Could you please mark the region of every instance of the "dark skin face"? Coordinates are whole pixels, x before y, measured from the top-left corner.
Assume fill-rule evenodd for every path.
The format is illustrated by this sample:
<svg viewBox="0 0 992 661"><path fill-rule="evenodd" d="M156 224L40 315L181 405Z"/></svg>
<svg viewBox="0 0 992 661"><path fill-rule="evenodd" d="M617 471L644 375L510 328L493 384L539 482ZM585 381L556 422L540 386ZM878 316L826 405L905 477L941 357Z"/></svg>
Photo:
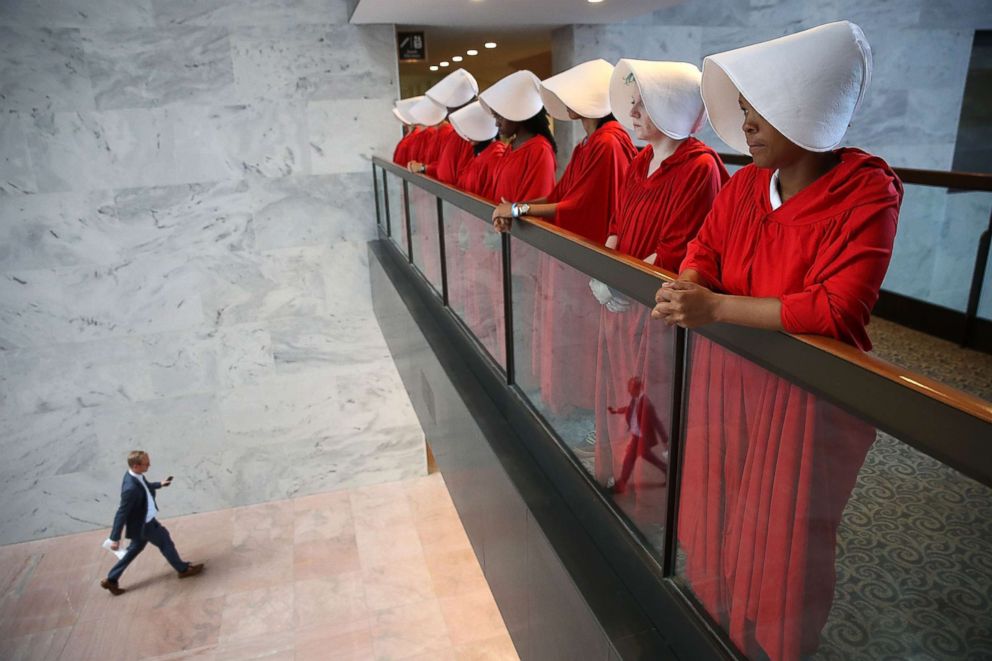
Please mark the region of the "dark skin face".
<svg viewBox="0 0 992 661"><path fill-rule="evenodd" d="M742 129L745 135L754 163L760 167L772 169L783 169L794 163L808 152L790 141L762 117L743 96L739 96L739 104L743 114Z"/></svg>
<svg viewBox="0 0 992 661"><path fill-rule="evenodd" d="M500 138L505 140L514 136L518 131L519 123L506 119L499 115L494 113L494 117L498 130Z"/></svg>

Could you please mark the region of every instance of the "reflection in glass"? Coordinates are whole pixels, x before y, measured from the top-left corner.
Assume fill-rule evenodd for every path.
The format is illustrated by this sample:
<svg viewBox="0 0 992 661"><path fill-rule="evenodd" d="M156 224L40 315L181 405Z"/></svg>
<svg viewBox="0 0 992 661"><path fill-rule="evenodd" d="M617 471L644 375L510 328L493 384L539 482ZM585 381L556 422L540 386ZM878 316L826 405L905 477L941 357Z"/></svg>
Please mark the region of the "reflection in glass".
<svg viewBox="0 0 992 661"><path fill-rule="evenodd" d="M385 194L387 198L390 217L391 233L391 238L400 249L402 253L406 255L408 251L406 232L405 206L403 180L394 174L387 172Z"/></svg>
<svg viewBox="0 0 992 661"><path fill-rule="evenodd" d="M492 230L490 223L445 202L443 209L445 239L446 270L448 285L449 306L462 320L481 344L500 366L505 366L505 330L502 282L502 263L501 236Z"/></svg>
<svg viewBox="0 0 992 661"><path fill-rule="evenodd" d="M409 209L411 217L411 233L413 257L413 261L437 292L441 292L442 288L440 262L440 252L437 221L437 198L428 192L413 185L408 185L409 198Z"/></svg>
<svg viewBox="0 0 992 661"><path fill-rule="evenodd" d="M781 378L707 340L693 334L678 529L678 539L685 558L683 573L689 588L742 652L754 658L798 659L815 651L833 599L837 531L841 516L876 431L872 427Z"/></svg>

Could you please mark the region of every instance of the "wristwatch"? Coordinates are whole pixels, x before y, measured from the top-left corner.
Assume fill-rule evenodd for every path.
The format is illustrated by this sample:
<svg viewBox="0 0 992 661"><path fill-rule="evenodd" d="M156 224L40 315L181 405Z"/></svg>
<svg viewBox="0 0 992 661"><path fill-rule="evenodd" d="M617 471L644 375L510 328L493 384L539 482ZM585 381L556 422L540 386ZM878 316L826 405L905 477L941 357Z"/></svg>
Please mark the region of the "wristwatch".
<svg viewBox="0 0 992 661"><path fill-rule="evenodd" d="M512 203L511 206L511 215L513 218L517 218L528 213L530 208L530 205L526 203Z"/></svg>

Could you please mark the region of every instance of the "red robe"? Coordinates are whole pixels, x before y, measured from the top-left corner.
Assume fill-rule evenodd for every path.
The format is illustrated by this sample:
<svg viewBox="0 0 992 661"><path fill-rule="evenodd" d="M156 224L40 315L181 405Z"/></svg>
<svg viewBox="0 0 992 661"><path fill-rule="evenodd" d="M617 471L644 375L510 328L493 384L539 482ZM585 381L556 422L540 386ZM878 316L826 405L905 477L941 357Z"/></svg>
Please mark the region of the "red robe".
<svg viewBox="0 0 992 661"><path fill-rule="evenodd" d="M595 356L599 331L599 305L589 290L588 277L556 260L542 258L535 316L539 321L532 342L532 368L540 382L542 399L553 414L564 414L575 408L593 410L595 401L596 369ZM562 177L548 197L548 203L557 203L555 224L600 245L606 241L611 216L629 164L637 152L625 129L616 120L605 123L577 145Z"/></svg>
<svg viewBox="0 0 992 661"><path fill-rule="evenodd" d="M797 660L815 651L833 599L836 534L840 519L866 454L875 437L875 430L825 401L717 345L695 335L691 362L678 538L686 554L685 576L695 594L741 650L752 656L760 650L774 661ZM781 321L788 332L826 335L867 350L871 346L865 329L890 259L902 193L901 183L883 161L855 149L841 149L839 164L773 211L769 199L770 170L749 166L738 172L722 190L680 268L693 269L715 290L737 295L778 298L782 302Z"/></svg>
<svg viewBox="0 0 992 661"><path fill-rule="evenodd" d="M494 235L491 226L483 220L472 218L459 210L461 221L457 244L462 250L461 268L456 270L462 280L463 311L453 305L476 337L499 364L505 366L505 354L499 339L503 337L504 312L502 304L502 263L499 237ZM465 191L491 200L495 171L500 158L505 154L507 147L505 143L495 140L474 157L460 173L457 186ZM452 271L449 266L449 300L451 296ZM446 214L455 211L453 207L448 207Z"/></svg>
<svg viewBox="0 0 992 661"><path fill-rule="evenodd" d="M545 137L537 135L515 148L507 150L497 165L491 198L497 203L504 199L514 202L547 197L555 186L555 154L550 142ZM538 277L538 252L522 242L514 241L511 263L514 277L514 307L518 346L515 346L515 356L530 356L531 331L528 327L533 325L534 294ZM525 388L529 388L534 380L519 366L528 365L527 361L518 359L516 375L518 383ZM498 351L504 351L505 335L503 328L498 328ZM498 293L490 303L490 307L503 306L502 295ZM501 271L496 271L492 276L499 278Z"/></svg>
<svg viewBox="0 0 992 661"><path fill-rule="evenodd" d="M410 160L409 155L411 146L415 145L420 136L419 134L423 131L423 127L415 127L405 134L397 144L394 150L392 161L396 164L405 167Z"/></svg>
<svg viewBox="0 0 992 661"><path fill-rule="evenodd" d="M414 263L438 292L442 290L436 204L436 197L415 186L410 186L410 197L409 204L411 215L412 242ZM450 124L446 122L438 126L425 129L427 134L420 144L419 158L412 158L426 165L437 161L441 151L451 135L456 135Z"/></svg>
<svg viewBox="0 0 992 661"><path fill-rule="evenodd" d="M478 154L468 162L459 173L456 186L465 191L491 200L495 179L495 175L499 160L507 150L506 144L498 140L494 140Z"/></svg>
<svg viewBox="0 0 992 661"><path fill-rule="evenodd" d="M657 266L675 271L684 256L688 242L694 237L729 175L715 151L694 137L683 141L648 177L648 170L654 154L652 146L648 146L630 163L608 233L617 235L617 251L642 260L655 253ZM649 308L634 303L626 312L613 312L601 307L596 396L596 475L601 484L621 479L622 460L631 442L629 426L621 416L609 413L608 407L618 408L629 397L627 384L632 377L640 377L645 389L645 396L656 402L669 402L671 397L671 361L672 331L667 326L649 323ZM636 462L626 496L616 498L617 502L638 525L664 522L666 472L642 458ZM666 431L670 426L670 410L662 410L657 413ZM648 447L654 455L662 458L667 447Z"/></svg>
<svg viewBox="0 0 992 661"><path fill-rule="evenodd" d="M452 185L456 183L459 173L474 158L473 144L460 136L454 129L448 132L440 149L438 160L426 164L426 174L446 184Z"/></svg>

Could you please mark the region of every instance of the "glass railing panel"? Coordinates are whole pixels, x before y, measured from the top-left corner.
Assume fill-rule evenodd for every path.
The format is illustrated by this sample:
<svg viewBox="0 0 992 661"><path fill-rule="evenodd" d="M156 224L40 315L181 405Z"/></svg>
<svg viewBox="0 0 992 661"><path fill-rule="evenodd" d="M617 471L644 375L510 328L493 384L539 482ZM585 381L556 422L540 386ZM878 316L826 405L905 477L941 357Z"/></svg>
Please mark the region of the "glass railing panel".
<svg viewBox="0 0 992 661"><path fill-rule="evenodd" d="M505 321L503 293L501 235L493 231L489 222L473 215L445 201L443 205L446 268L449 307L464 323L490 356L505 370Z"/></svg>
<svg viewBox="0 0 992 661"><path fill-rule="evenodd" d="M437 218L437 197L411 183L408 187L412 250L413 262L439 294L442 290L440 259L440 247Z"/></svg>
<svg viewBox="0 0 992 661"><path fill-rule="evenodd" d="M673 331L664 324L650 321L649 309L551 256L540 254L522 241L513 240L511 247L513 280L514 360L516 383L596 482L608 492L616 505L660 554L663 545L667 484L670 420L672 404Z"/></svg>
<svg viewBox="0 0 992 661"><path fill-rule="evenodd" d="M404 255L408 255L407 230L405 211L405 200L403 179L392 173L386 171L386 183L385 194L387 198L391 230L390 237Z"/></svg>
<svg viewBox="0 0 992 661"><path fill-rule="evenodd" d="M992 647L992 491L854 417L830 403L697 334L691 334L678 519L677 578L746 657L776 661L793 659L908 658L933 659L988 658Z"/></svg>
<svg viewBox="0 0 992 661"><path fill-rule="evenodd" d="M377 166L374 166L374 190L376 197L376 202L377 222L383 232L389 233L390 227L387 218L387 211L385 199L385 170Z"/></svg>

